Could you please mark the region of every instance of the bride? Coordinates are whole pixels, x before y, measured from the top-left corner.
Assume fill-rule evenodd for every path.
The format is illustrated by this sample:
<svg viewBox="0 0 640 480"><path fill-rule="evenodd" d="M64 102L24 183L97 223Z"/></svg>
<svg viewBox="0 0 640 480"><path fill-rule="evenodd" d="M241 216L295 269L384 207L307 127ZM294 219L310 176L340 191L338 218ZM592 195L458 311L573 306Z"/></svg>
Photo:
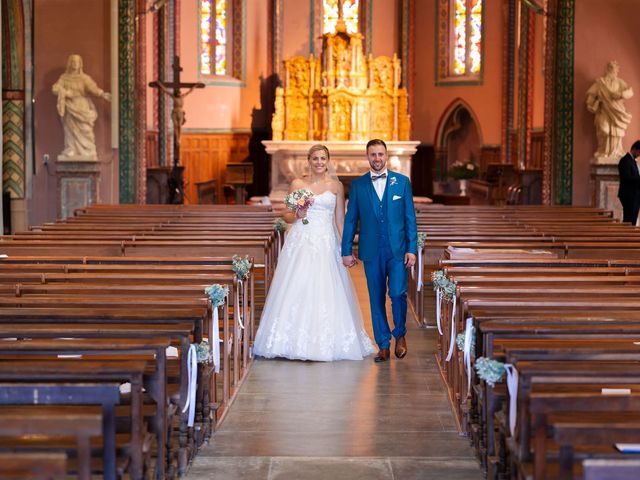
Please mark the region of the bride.
<svg viewBox="0 0 640 480"><path fill-rule="evenodd" d="M302 179L296 179L291 183L290 192L303 188L314 192L314 202L306 211L288 212L285 216L286 221L295 222L288 234L280 256L255 340L253 351L255 355L269 358L278 357L303 360L330 361L346 359L360 360L372 353L373 347L370 339L364 330L362 317L349 275L342 263L340 247L345 209L343 184L329 174L330 158L328 148L323 145L314 145L308 152L310 175ZM306 216L307 224L301 221Z"/></svg>

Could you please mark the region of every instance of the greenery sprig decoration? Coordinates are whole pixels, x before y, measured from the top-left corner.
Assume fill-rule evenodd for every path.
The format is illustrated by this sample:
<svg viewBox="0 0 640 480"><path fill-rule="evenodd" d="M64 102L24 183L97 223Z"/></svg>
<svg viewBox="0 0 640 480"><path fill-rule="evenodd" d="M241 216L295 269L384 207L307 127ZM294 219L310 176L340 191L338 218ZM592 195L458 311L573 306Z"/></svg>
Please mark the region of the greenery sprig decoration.
<svg viewBox="0 0 640 480"><path fill-rule="evenodd" d="M218 307L224 304L225 299L228 294L229 290L228 286L223 286L219 284L213 284L210 286L205 288L205 292L211 300L212 304L214 308Z"/></svg>
<svg viewBox="0 0 640 480"><path fill-rule="evenodd" d="M232 260L232 269L236 275L237 278L242 281L246 280L249 277L252 265L247 255L243 258L238 255L233 255Z"/></svg>
<svg viewBox="0 0 640 480"><path fill-rule="evenodd" d="M422 249L423 248L426 241L427 236L426 232L418 232L417 237L417 245L418 249Z"/></svg>
<svg viewBox="0 0 640 480"><path fill-rule="evenodd" d="M197 363L208 364L211 360L211 350L208 341L204 340L196 345L195 343L197 358Z"/></svg>
<svg viewBox="0 0 640 480"><path fill-rule="evenodd" d="M285 220L281 217L279 218L278 218L274 221L273 226L274 230L279 232L282 233L286 232L287 228L287 224Z"/></svg>
<svg viewBox="0 0 640 480"><path fill-rule="evenodd" d="M456 346L460 351L464 351L465 336L465 332L461 332L456 337ZM473 328L471 332L471 343L470 348L471 358L473 358L475 350L475 328Z"/></svg>
<svg viewBox="0 0 640 480"><path fill-rule="evenodd" d="M443 298L448 301L451 301L456 290L456 284L448 279L445 274L443 270L437 270L432 273L431 277L433 284L434 290L437 291L439 290Z"/></svg>
<svg viewBox="0 0 640 480"><path fill-rule="evenodd" d="M506 371L503 363L501 362L484 357L479 357L475 362L475 368L478 374L478 377L486 382L491 386L494 387L496 383L500 382Z"/></svg>

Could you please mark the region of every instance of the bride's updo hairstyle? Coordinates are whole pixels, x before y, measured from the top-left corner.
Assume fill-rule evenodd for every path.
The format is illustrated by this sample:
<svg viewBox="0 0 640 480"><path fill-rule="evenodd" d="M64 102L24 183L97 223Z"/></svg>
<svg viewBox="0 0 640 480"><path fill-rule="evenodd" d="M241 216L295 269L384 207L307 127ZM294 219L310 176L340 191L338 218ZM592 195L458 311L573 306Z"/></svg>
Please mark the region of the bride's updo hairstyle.
<svg viewBox="0 0 640 480"><path fill-rule="evenodd" d="M320 144L316 144L309 148L307 159L310 160L313 154L318 151L323 150L326 154L328 160L330 160L330 154L328 148L324 145Z"/></svg>

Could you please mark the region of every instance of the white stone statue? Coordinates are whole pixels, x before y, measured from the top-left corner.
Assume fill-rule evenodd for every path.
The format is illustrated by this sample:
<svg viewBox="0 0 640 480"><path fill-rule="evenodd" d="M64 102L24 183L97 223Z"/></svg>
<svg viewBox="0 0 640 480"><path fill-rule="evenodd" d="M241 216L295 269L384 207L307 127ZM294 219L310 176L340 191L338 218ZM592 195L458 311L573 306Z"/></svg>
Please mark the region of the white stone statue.
<svg viewBox="0 0 640 480"><path fill-rule="evenodd" d="M83 72L83 60L78 54L71 54L68 59L66 69L52 88L53 93L57 95L57 109L62 121L64 133L64 151L57 157L61 160L97 160L97 154L95 141L94 126L97 116L97 112L90 95L102 98L111 101L111 95L98 87L94 80Z"/></svg>
<svg viewBox="0 0 640 480"><path fill-rule="evenodd" d="M607 65L605 75L597 80L588 90L586 102L588 110L595 114L595 122L597 138L597 150L595 154L596 163L617 163L620 157L624 155L625 151L622 146L622 140L631 121L631 114L625 110L623 100L633 97L633 90L622 79L618 78L619 66L616 61L610 61Z"/></svg>

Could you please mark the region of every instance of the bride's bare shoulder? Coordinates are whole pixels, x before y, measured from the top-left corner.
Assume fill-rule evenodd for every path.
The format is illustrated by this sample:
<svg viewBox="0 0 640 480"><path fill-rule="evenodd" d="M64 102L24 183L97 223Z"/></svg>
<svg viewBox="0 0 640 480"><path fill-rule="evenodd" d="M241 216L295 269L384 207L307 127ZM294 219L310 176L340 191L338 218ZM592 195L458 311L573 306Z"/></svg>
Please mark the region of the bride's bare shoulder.
<svg viewBox="0 0 640 480"><path fill-rule="evenodd" d="M295 178L291 183L288 191L292 191L298 189L305 188L307 187L307 183L303 180L299 178Z"/></svg>
<svg viewBox="0 0 640 480"><path fill-rule="evenodd" d="M344 192L344 187L342 183L337 179L332 179L329 188L333 193L338 194L342 192Z"/></svg>

